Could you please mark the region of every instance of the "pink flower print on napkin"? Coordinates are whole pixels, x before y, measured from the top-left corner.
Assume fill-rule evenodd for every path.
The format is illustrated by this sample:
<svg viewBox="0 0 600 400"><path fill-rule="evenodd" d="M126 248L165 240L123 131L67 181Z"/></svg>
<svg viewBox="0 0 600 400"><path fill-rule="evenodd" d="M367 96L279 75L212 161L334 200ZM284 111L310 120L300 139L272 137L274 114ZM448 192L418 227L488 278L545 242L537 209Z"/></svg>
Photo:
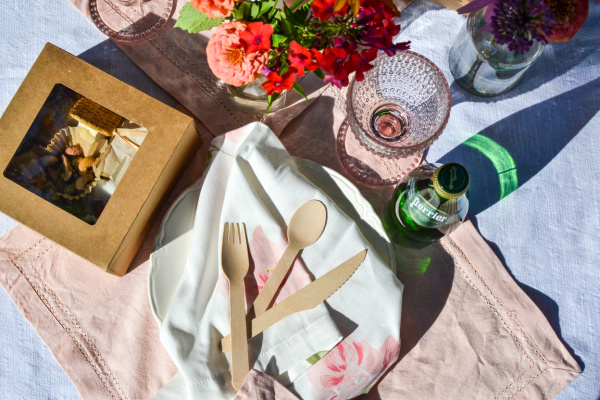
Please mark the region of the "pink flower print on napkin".
<svg viewBox="0 0 600 400"><path fill-rule="evenodd" d="M250 266L248 274L244 281L246 296L246 305L252 304L280 259L287 245L286 241L283 237L278 241L271 240L265 236L261 225L255 228L249 241L250 261ZM275 304L276 304L306 285L311 282L310 277L301 261L296 259L286 280L282 283L282 287L276 299ZM219 293L226 297L229 297L228 281L221 270L217 286Z"/></svg>
<svg viewBox="0 0 600 400"><path fill-rule="evenodd" d="M352 398L363 393L372 386L375 382L399 356L400 347L398 341L391 335L386 338L380 349L373 348L365 339L357 341L351 336L345 339L314 365L307 372L309 379L313 385L313 394L316 399L340 400Z"/></svg>
<svg viewBox="0 0 600 400"><path fill-rule="evenodd" d="M253 281L246 279L246 299L249 303L253 302L259 292L264 286L270 275L287 247L287 243L283 237L277 241L273 241L266 237L260 224L254 230L249 245L252 261L254 265L253 271L254 279ZM301 261L296 259L286 280L282 282L281 289L274 304L280 302L290 295L311 282L310 277Z"/></svg>
<svg viewBox="0 0 600 400"><path fill-rule="evenodd" d="M237 129L236 129L223 134L223 137L233 143L237 144L242 142L245 140L249 133L248 129L246 127L242 127Z"/></svg>

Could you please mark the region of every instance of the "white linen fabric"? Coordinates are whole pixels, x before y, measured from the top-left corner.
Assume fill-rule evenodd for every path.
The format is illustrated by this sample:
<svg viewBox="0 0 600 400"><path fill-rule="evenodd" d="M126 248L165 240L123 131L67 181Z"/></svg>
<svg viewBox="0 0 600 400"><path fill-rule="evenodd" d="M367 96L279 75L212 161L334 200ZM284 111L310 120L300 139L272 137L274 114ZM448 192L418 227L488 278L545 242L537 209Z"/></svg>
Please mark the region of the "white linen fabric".
<svg viewBox="0 0 600 400"><path fill-rule="evenodd" d="M309 200L316 199L324 203L328 212L325 230L317 242L302 251L301 262L296 261L277 299L281 300L366 248L368 256L351 278L324 303L313 309L289 316L250 341L251 367L275 377L303 399L325 399L337 395L341 398L352 398L372 386L399 354L401 301L403 287L376 249L381 247L381 243L370 244L353 221L323 192L300 173L294 160L266 125L254 123L214 139L212 143L212 161L205 175L194 226L194 234L186 268L161 328L161 340L180 371L175 379L185 383L185 391L172 382L154 397L163 399L187 393L188 398L215 399L232 398L236 395L231 383L229 356L220 351L219 341L230 332L229 318L228 285L219 265L223 227L224 222L245 222L247 234L256 288L248 277L245 282L247 304L251 302L266 279L286 247L285 234L289 220L298 207ZM316 354L322 358L314 364L305 360Z"/></svg>

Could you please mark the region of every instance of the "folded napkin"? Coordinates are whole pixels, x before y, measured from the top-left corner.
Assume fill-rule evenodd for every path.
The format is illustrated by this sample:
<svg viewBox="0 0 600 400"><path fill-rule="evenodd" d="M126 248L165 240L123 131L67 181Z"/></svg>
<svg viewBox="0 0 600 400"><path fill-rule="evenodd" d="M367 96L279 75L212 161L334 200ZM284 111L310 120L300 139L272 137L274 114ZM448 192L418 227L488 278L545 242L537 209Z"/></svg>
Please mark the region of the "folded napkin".
<svg viewBox="0 0 600 400"><path fill-rule="evenodd" d="M250 341L251 367L275 377L302 399L351 398L370 388L398 356L402 286L381 254L385 243L383 237L371 235L366 240L359 226L328 196L301 173L295 161L287 152L273 133L264 124L255 123L213 139L211 164L206 174L197 209L205 211L196 214L192 244L184 273L161 328L161 339L182 375L189 398L215 399L235 397L235 391L231 385L229 359L220 351L219 341L230 332L229 321L228 286L219 262L223 222L245 222L254 269L245 280L247 303L251 302L277 262L285 247L286 224L299 206L311 199L321 200L328 209L327 226L318 241L301 252L303 264L296 262L277 300L281 300L364 249L368 251L366 259L350 279L323 304L314 309L295 314L274 325Z"/></svg>

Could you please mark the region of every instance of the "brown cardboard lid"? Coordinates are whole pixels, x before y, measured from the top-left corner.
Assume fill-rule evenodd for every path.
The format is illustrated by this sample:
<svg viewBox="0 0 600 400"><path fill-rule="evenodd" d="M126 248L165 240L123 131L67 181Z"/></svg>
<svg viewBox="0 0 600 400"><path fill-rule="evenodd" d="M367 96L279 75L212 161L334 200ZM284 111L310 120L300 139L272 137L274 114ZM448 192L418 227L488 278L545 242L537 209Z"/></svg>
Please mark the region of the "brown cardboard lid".
<svg viewBox="0 0 600 400"><path fill-rule="evenodd" d="M123 241L146 202L156 183L171 159L191 124L193 119L130 86L48 42L10 103L0 121L0 172L4 171L23 139L54 86L59 83L88 98L116 113L148 129L148 135L96 223L91 225L61 209L0 174L0 211L40 233L106 270L117 253Z"/></svg>

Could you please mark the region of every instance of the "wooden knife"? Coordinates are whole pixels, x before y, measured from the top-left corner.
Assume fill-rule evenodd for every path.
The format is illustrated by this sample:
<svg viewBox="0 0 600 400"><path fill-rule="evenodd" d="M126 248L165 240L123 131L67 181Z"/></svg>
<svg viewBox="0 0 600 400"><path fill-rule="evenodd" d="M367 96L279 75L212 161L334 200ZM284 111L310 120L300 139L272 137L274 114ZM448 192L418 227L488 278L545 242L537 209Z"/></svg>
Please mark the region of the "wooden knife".
<svg viewBox="0 0 600 400"><path fill-rule="evenodd" d="M327 273L317 279L268 310L248 323L248 328L247 330L249 338L256 336L272 325L286 317L294 313L311 309L321 303L338 290L354 273L366 258L367 250L363 250L354 256ZM231 351L231 347L230 334L221 340L221 347L223 352L227 352Z"/></svg>

